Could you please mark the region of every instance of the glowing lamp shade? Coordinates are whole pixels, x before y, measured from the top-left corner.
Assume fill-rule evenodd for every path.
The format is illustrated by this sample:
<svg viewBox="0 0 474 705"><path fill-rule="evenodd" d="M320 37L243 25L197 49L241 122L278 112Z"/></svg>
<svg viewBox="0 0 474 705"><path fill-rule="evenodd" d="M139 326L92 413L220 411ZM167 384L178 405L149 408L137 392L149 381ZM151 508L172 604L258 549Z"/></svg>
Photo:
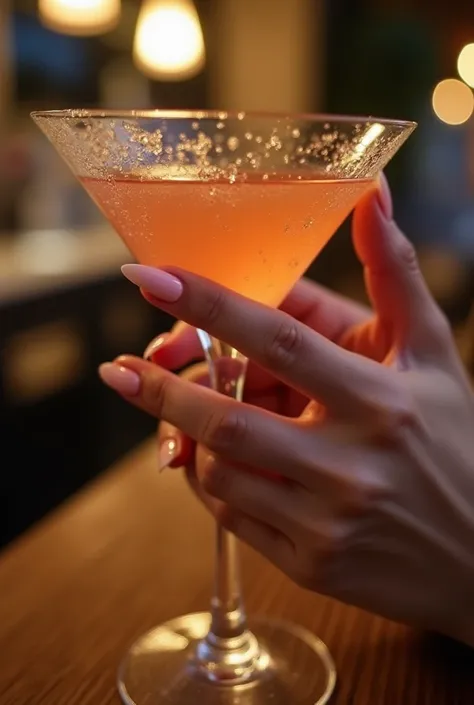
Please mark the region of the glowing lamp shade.
<svg viewBox="0 0 474 705"><path fill-rule="evenodd" d="M205 65L205 49L202 31L198 15L191 0L145 0L138 19L134 43L134 59L137 66L144 74L153 79L164 81L186 80L199 73Z"/></svg>
<svg viewBox="0 0 474 705"><path fill-rule="evenodd" d="M464 83L456 79L446 79L437 84L434 90L432 98L432 103L433 109L437 117L443 122L450 125L460 125L468 121L474 112L474 95L468 86Z"/></svg>
<svg viewBox="0 0 474 705"><path fill-rule="evenodd" d="M459 55L457 65L459 75L465 83L471 87L474 87L474 43L470 43L462 49Z"/></svg>
<svg viewBox="0 0 474 705"><path fill-rule="evenodd" d="M121 12L121 0L39 0L39 12L42 23L47 27L59 33L78 36L95 36L105 33L114 29L120 20Z"/></svg>

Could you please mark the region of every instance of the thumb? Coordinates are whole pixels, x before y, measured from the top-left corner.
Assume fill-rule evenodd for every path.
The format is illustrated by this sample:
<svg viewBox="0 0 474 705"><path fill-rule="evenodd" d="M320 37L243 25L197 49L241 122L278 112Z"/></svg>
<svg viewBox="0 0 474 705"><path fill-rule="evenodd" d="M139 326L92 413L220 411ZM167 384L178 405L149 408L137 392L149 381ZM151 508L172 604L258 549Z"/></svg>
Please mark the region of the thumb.
<svg viewBox="0 0 474 705"><path fill-rule="evenodd" d="M452 339L447 321L432 296L420 271L414 247L403 234L393 220L391 195L387 181L382 174L378 190L367 195L355 209L353 225L353 241L358 256L364 267L366 286L383 331L395 344L399 350L403 350L419 358L438 358L452 349Z"/></svg>

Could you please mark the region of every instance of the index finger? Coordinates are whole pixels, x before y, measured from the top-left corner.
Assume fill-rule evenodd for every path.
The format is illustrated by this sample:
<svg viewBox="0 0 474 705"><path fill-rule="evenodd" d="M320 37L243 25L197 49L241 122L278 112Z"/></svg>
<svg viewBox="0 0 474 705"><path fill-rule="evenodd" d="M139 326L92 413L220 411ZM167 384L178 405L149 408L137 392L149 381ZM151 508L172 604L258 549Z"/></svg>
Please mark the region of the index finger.
<svg viewBox="0 0 474 705"><path fill-rule="evenodd" d="M253 301L197 275L177 269L163 270L134 264L124 266L122 271L128 279L148 292L156 306L236 348L243 354L271 372L278 378L307 396L316 399L336 411L345 414L359 414L362 407L378 408L380 393L390 396L393 392L389 370L377 363L342 349L282 311L275 310Z"/></svg>
<svg viewBox="0 0 474 705"><path fill-rule="evenodd" d="M348 329L366 322L371 318L371 310L305 278L298 281L279 308L286 313L337 344ZM145 351L144 357L164 366L169 369L178 369L203 357L203 352L195 327L178 320L169 333L158 336L150 342ZM145 299L153 303L153 296L149 300L147 292L143 292Z"/></svg>

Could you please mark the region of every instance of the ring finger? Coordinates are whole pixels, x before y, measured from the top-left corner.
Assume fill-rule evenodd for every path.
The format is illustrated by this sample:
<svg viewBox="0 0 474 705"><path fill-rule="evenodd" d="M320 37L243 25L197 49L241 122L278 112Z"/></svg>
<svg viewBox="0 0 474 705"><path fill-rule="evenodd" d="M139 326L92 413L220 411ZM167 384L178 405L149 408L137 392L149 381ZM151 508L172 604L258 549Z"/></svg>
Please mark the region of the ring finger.
<svg viewBox="0 0 474 705"><path fill-rule="evenodd" d="M293 536L298 533L299 522L304 506L302 495L305 491L302 486L291 482L282 483L277 480L270 480L250 470L239 468L209 453L204 463L198 463L196 473L202 487L206 493L237 510L278 530L289 536Z"/></svg>

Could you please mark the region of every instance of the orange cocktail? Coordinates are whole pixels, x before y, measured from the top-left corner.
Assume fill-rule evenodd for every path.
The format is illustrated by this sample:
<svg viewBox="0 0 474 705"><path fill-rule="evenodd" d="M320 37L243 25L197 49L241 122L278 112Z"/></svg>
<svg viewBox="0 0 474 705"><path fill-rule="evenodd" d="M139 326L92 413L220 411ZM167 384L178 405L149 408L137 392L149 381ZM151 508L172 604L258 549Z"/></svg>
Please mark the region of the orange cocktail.
<svg viewBox="0 0 474 705"><path fill-rule="evenodd" d="M84 185L139 262L155 266L173 265L199 274L266 304L277 306L314 259L365 192L374 185L370 179L312 180L295 175L291 178L250 178L241 183L140 178L82 179ZM231 242L233 246L231 257L228 250Z"/></svg>

